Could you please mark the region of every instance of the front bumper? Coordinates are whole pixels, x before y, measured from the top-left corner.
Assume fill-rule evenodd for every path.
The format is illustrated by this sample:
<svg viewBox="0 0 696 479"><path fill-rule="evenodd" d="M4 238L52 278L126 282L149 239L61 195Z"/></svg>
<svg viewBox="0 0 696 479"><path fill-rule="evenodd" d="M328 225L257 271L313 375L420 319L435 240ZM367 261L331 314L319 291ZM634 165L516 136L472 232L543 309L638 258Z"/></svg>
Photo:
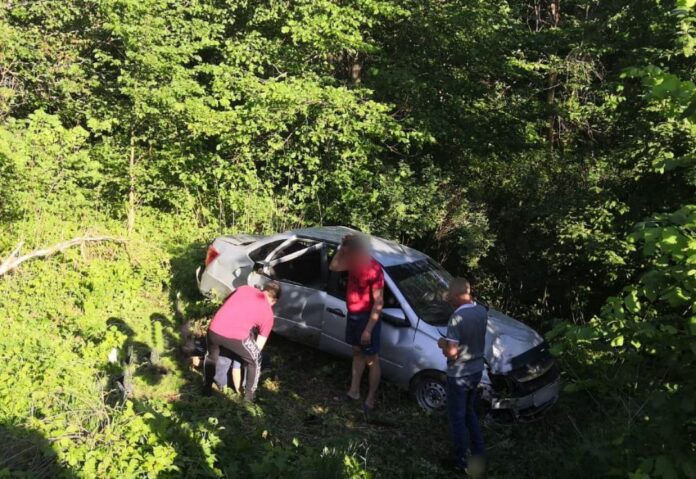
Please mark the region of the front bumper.
<svg viewBox="0 0 696 479"><path fill-rule="evenodd" d="M492 410L508 410L517 418L537 416L555 403L559 396L560 390L560 375L557 363L549 351L547 343L543 343L512 360L514 369L510 372L502 375L490 374L491 386L488 399L491 405Z"/></svg>
<svg viewBox="0 0 696 479"><path fill-rule="evenodd" d="M560 391L560 380L558 380L541 388L533 393L526 396L520 397L491 398L491 405L492 409L505 410L513 410L519 415L534 414L549 407L555 403L558 398Z"/></svg>

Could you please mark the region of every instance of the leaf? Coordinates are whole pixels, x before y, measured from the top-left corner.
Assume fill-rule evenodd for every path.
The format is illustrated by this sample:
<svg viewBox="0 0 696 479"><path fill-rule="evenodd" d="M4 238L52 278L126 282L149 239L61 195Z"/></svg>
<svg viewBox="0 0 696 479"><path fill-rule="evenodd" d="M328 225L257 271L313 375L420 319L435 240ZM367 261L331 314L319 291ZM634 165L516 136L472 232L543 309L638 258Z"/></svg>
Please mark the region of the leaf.
<svg viewBox="0 0 696 479"><path fill-rule="evenodd" d="M634 314L638 313L641 309L641 304L639 300L637 290L633 289L624 297L624 303L629 312Z"/></svg>
<svg viewBox="0 0 696 479"><path fill-rule="evenodd" d="M690 334L696 336L696 314L695 316L691 316L688 320L688 328L690 332Z"/></svg>

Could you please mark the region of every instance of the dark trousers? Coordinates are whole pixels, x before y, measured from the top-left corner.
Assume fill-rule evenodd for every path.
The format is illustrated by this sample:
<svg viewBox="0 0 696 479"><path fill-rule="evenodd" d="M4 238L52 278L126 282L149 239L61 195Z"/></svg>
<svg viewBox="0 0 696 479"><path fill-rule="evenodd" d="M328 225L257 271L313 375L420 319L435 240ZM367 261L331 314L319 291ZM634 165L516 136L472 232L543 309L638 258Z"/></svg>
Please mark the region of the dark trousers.
<svg viewBox="0 0 696 479"><path fill-rule="evenodd" d="M450 423L457 461L462 465L467 465L467 453L469 449L472 455L481 455L485 453L485 448L478 418L474 409L477 388L482 376L482 372L469 376L447 377L447 404Z"/></svg>
<svg viewBox="0 0 696 479"><path fill-rule="evenodd" d="M210 393L216 373L216 366L218 358L222 356L238 361L246 366L246 371L245 400L249 401L253 401L255 392L258 385L258 381L261 370L261 353L252 337L243 340L227 338L219 335L211 331L208 331L207 338L207 352L204 365L205 375L205 381L204 392Z"/></svg>

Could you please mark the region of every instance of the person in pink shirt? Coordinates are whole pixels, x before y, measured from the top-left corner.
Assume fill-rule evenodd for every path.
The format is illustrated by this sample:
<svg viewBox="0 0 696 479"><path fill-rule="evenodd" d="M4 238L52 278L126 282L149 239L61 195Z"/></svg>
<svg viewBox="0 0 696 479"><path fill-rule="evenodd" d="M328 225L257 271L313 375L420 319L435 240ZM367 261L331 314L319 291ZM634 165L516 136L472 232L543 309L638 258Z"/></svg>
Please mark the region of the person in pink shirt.
<svg viewBox="0 0 696 479"><path fill-rule="evenodd" d="M274 322L272 307L281 296L281 288L277 282L269 281L259 290L250 286L241 286L229 297L215 315L209 326L207 336L207 352L204 365L205 377L204 394L210 396L215 375L217 360L222 355L246 365L247 376L245 390L245 401L253 401L261 369L261 353L271 332ZM253 332L255 328L258 332L255 339Z"/></svg>

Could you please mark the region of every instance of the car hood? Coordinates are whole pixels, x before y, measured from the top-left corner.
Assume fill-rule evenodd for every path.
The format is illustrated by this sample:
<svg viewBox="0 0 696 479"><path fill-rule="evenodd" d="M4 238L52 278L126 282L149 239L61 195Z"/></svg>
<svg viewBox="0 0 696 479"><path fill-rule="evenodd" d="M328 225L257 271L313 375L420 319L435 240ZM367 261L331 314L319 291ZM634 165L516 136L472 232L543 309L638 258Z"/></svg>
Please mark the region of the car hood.
<svg viewBox="0 0 696 479"><path fill-rule="evenodd" d="M512 358L516 357L541 344L544 339L530 327L515 319L491 308L488 312L488 319L485 350L485 357L493 373L500 374L506 373L512 370ZM446 325L438 328L442 335L446 334Z"/></svg>
<svg viewBox="0 0 696 479"><path fill-rule="evenodd" d="M512 368L511 359L524 353L542 343L543 339L538 333L528 326L494 309L490 309L489 312L486 341L486 356L492 371L499 373L509 372Z"/></svg>

